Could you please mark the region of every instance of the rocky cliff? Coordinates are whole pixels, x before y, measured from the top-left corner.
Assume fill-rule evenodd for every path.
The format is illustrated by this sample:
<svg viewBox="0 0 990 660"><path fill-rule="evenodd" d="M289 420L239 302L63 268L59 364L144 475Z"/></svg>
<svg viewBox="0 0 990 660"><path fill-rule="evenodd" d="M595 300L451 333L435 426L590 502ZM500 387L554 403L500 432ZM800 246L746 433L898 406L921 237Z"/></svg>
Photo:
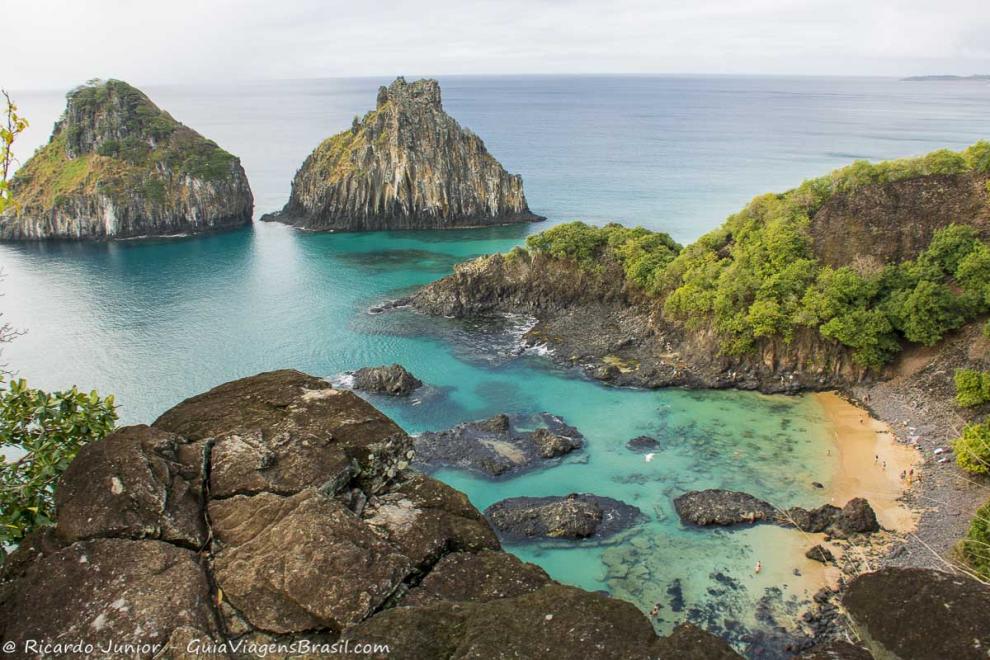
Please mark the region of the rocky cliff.
<svg viewBox="0 0 990 660"><path fill-rule="evenodd" d="M379 90L376 108L354 122L351 128L325 140L310 154L294 178L290 200L281 212L263 217L308 229L358 231L392 229L437 229L504 224L540 220L527 206L521 176L511 175L488 153L482 139L459 125L442 107L440 87L435 80L420 80L409 84L402 78Z"/></svg>
<svg viewBox="0 0 990 660"><path fill-rule="evenodd" d="M0 239L107 239L190 234L250 224L254 201L243 169L236 158L157 107L144 93L121 81L91 82L68 93L65 113L56 124L50 142L35 153L18 171L11 185L16 206L0 219Z"/></svg>
<svg viewBox="0 0 990 660"><path fill-rule="evenodd" d="M295 371L276 371L228 383L177 405L150 426L128 426L82 449L56 488L57 526L36 532L9 556L0 573L0 638L9 657L111 657L170 658L327 657L344 651L377 658L645 658L649 657L738 658L725 642L691 626L682 626L670 637L658 639L649 620L631 604L553 582L541 569L503 552L489 524L461 492L408 469L413 441L398 426L351 392L337 390L325 381ZM48 652L32 650L31 644L48 644Z"/></svg>

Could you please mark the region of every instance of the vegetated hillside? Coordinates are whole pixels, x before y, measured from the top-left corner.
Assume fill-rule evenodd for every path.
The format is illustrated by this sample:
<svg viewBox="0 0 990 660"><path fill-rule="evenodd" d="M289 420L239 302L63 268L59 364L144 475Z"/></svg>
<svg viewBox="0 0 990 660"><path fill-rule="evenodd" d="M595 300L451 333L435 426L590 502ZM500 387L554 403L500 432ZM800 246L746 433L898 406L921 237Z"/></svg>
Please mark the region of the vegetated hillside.
<svg viewBox="0 0 990 660"><path fill-rule="evenodd" d="M789 340L809 329L852 350L856 364L879 367L897 353L903 340L931 346L945 334L990 309L990 142L980 142L960 153L941 150L920 158L873 164L858 162L782 194L761 195L720 227L681 251L666 235L614 226L595 228L578 223L555 227L528 240L527 251L572 261L586 269L601 269L603 260L621 263L628 282L662 303L663 316L692 329L708 328L718 336L721 351L729 356L751 352L762 340Z"/></svg>
<svg viewBox="0 0 990 660"><path fill-rule="evenodd" d="M253 200L243 168L235 157L161 110L141 91L119 80L92 81L68 93L66 111L56 124L51 139L18 170L12 183L15 205L0 224L0 237L9 239L84 238L95 239L174 234L217 229L250 223Z"/></svg>

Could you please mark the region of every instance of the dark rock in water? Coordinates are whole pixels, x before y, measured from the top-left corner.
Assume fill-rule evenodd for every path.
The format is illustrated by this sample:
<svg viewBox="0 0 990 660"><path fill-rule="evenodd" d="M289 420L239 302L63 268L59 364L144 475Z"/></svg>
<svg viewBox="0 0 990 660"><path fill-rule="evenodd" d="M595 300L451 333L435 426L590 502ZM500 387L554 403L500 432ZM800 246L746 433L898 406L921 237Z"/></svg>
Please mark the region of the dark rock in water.
<svg viewBox="0 0 990 660"><path fill-rule="evenodd" d="M379 314L390 310L403 308L409 306L411 303L411 298L407 297L397 299L384 302L380 305L374 306L368 309L369 314Z"/></svg>
<svg viewBox="0 0 990 660"><path fill-rule="evenodd" d="M869 533L879 531L880 527L874 511L868 502L862 498L855 498L848 502L836 516L833 527L833 536L838 532L844 535L859 533Z"/></svg>
<svg viewBox="0 0 990 660"><path fill-rule="evenodd" d="M841 510L837 507L827 504L812 510L795 507L787 510L784 522L789 523L801 530L810 533L820 533L826 531L834 522L836 517Z"/></svg>
<svg viewBox="0 0 990 660"><path fill-rule="evenodd" d="M485 515L503 539L514 540L606 538L635 524L643 517L639 509L614 499L587 494L573 494L566 496L555 496L534 498L526 497L509 498L496 503L485 509Z"/></svg>
<svg viewBox="0 0 990 660"><path fill-rule="evenodd" d="M802 660L873 660L873 655L865 649L843 640L834 640L826 643L817 645L808 651L798 656Z"/></svg>
<svg viewBox="0 0 990 660"><path fill-rule="evenodd" d="M809 549L805 554L806 557L815 561L822 563L828 563L833 561L834 557L830 550L819 544Z"/></svg>
<svg viewBox="0 0 990 660"><path fill-rule="evenodd" d="M678 625L668 637L661 638L656 646L657 653L656 657L683 660L736 660L741 658L725 641L706 632L691 623L683 623Z"/></svg>
<svg viewBox="0 0 990 660"><path fill-rule="evenodd" d="M111 642L153 645L163 649L155 658L189 657L188 644L333 642L341 638L388 644L392 657L690 657L700 648L721 648L719 640L697 630L660 640L646 617L629 603L554 583L540 568L502 552L491 527L462 493L407 468L410 439L398 426L354 394L295 371L277 371L227 383L167 411L152 427L126 427L84 448L54 493L59 506L58 527L34 531L6 560L0 572L0 642L24 649L27 640L102 646ZM599 534L609 530L633 508L601 499ZM489 428L511 430L511 420L496 418ZM125 655L151 658L152 652Z"/></svg>
<svg viewBox="0 0 990 660"><path fill-rule="evenodd" d="M400 77L387 87L380 87L376 108L342 132L323 141L307 158L294 177L290 199L282 211L262 217L312 230L371 231L390 229L444 229L543 220L528 209L521 177L509 174L487 151L481 139L458 124L442 107L438 81L426 79L408 83Z"/></svg>
<svg viewBox="0 0 990 660"><path fill-rule="evenodd" d="M360 369L354 372L354 389L377 394L383 394L393 396L407 396L413 391L423 385L422 381L416 378L398 363L388 366L368 367Z"/></svg>
<svg viewBox="0 0 990 660"><path fill-rule="evenodd" d="M743 523L752 523L774 519L775 511L771 505L749 494L718 489L688 492L674 499L675 509L683 522L701 526L718 525L731 525Z"/></svg>
<svg viewBox="0 0 990 660"><path fill-rule="evenodd" d="M629 450L639 452L647 452L656 450L660 448L660 442L651 436L639 436L630 440L626 444L626 446Z"/></svg>
<svg viewBox="0 0 990 660"><path fill-rule="evenodd" d="M12 182L12 193L19 203L0 216L0 240L101 240L201 233L251 225L253 198L245 172L238 159L160 109L143 92L120 80L90 82L68 92L65 112L56 124L50 140L19 168Z"/></svg>
<svg viewBox="0 0 990 660"><path fill-rule="evenodd" d="M575 429L553 415L543 413L533 416L500 414L488 419L464 423L444 431L423 433L415 439L415 463L427 469L450 467L472 471L491 477L506 476L538 467L550 460L566 455L583 446L583 436ZM530 428L537 426L533 431L518 430L520 425Z"/></svg>
<svg viewBox="0 0 990 660"><path fill-rule="evenodd" d="M540 428L535 430L532 434L531 439L536 446L539 454L542 458L556 458L567 454L582 446L582 442L579 438L558 434L544 428Z"/></svg>
<svg viewBox="0 0 990 660"><path fill-rule="evenodd" d="M864 645L878 658L902 658L914 660L943 660L949 658L956 660L986 660L990 644L990 588L962 574L951 575L937 570L885 568L879 571L858 576L849 585L841 601Z"/></svg>
<svg viewBox="0 0 990 660"><path fill-rule="evenodd" d="M811 482L811 484L814 488L819 489L824 489L824 485L820 482L815 481Z"/></svg>

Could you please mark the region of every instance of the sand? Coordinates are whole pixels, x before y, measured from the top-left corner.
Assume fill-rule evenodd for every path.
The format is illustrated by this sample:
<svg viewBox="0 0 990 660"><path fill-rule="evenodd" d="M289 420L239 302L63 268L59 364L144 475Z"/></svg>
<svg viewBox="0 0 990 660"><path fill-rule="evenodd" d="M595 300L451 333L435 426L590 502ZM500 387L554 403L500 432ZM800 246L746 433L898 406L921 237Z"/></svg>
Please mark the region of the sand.
<svg viewBox="0 0 990 660"><path fill-rule="evenodd" d="M920 513L906 506L900 499L909 486L910 479L901 479L901 472L920 474L921 456L915 448L897 442L894 434L886 423L871 418L867 412L832 392L814 395L823 408L833 436L832 452L839 463L831 483L826 485L826 494L832 504L840 507L854 497L864 497L870 502L882 527L893 532L904 534L915 530Z"/></svg>

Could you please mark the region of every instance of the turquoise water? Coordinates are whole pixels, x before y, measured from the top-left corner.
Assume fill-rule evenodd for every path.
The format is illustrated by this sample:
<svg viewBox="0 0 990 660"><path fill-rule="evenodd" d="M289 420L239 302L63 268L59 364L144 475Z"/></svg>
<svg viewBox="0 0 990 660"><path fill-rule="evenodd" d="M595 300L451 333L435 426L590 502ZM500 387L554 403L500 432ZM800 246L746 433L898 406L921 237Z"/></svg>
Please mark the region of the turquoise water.
<svg viewBox="0 0 990 660"><path fill-rule="evenodd" d="M555 368L538 355L513 356L514 319L503 331L478 334L453 321L424 318L408 311L371 315L366 309L443 276L460 260L517 246L529 232L575 217L643 224L687 241L714 227L757 192L787 187L857 157L891 157L968 144L990 134L990 86L912 84L876 79L534 77L442 79L446 108L483 138L510 170L523 174L531 207L551 220L542 225L437 233L307 234L274 224L202 238L90 245L0 245L2 319L28 332L3 350L8 367L41 388L78 386L116 393L125 423L147 422L181 399L228 380L271 369L291 367L329 378L366 365L400 362L431 386L408 402L375 398L374 402L412 433L504 412L552 412L584 432L588 448L550 469L495 483L447 470L437 475L467 492L480 509L503 497L591 492L624 500L645 512L648 521L606 545L534 545L509 548L565 582L608 591L648 609L661 601L660 630L686 618L723 632L743 647L742 628L767 631L772 626L756 615L759 599L776 612L809 587L792 570L806 571L800 535L770 527L735 532L683 530L673 514L672 498L685 490L718 486L745 490L784 505L821 503L809 482L828 482L833 471L821 410L813 399L726 393L649 392L606 388ZM293 172L314 144L372 105L378 79L244 84L239 86L149 88L155 101L244 159L261 214L283 204ZM16 95L34 125L20 155L44 141L62 104L60 92ZM663 446L650 461L623 448L628 438L656 434ZM758 559L766 569L757 577L751 568Z"/></svg>

